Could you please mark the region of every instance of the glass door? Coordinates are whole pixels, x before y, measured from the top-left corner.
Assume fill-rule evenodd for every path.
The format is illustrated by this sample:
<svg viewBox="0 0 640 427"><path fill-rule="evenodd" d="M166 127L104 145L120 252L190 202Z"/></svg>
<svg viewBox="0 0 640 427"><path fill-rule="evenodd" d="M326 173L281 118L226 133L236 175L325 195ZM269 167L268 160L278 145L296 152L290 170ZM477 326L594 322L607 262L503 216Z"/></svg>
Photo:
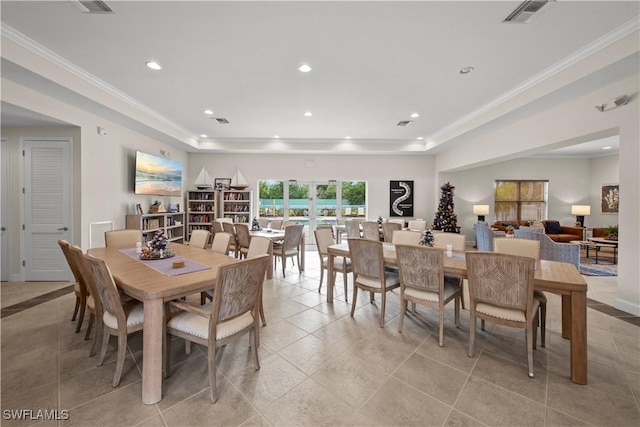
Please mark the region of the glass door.
<svg viewBox="0 0 640 427"><path fill-rule="evenodd" d="M289 183L288 200L288 219L304 225L305 240L309 244L315 244L314 234L313 231L317 228L318 224L328 224L335 225L337 208L336 199L337 184L334 182L302 182L292 181Z"/></svg>

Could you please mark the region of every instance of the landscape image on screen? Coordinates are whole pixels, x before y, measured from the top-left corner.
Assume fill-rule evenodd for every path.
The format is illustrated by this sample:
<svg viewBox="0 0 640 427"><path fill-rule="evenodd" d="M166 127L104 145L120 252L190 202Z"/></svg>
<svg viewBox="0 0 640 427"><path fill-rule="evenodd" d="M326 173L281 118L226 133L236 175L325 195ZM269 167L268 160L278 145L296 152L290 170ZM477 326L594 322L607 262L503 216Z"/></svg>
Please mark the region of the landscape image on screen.
<svg viewBox="0 0 640 427"><path fill-rule="evenodd" d="M182 164L178 162L145 153L138 151L136 155L135 190L135 194L160 195L181 197Z"/></svg>

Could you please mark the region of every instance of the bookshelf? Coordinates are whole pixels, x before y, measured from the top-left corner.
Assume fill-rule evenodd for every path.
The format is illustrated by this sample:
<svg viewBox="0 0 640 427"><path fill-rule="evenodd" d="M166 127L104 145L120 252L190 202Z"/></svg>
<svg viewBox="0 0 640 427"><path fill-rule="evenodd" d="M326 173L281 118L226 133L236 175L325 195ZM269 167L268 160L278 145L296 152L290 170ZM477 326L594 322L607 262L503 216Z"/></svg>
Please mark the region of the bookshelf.
<svg viewBox="0 0 640 427"><path fill-rule="evenodd" d="M231 218L234 223L251 223L251 216L253 211L252 200L252 191L246 190L223 190L220 195L221 217L226 218Z"/></svg>
<svg viewBox="0 0 640 427"><path fill-rule="evenodd" d="M141 230L143 238L143 243L150 241L158 230L162 230L166 235L169 241L182 243L184 238L184 213L166 212L167 213L147 214L130 214L126 215L126 228Z"/></svg>
<svg viewBox="0 0 640 427"><path fill-rule="evenodd" d="M216 208L217 204L216 196L217 192L212 190L192 190L187 192L187 198L186 203L187 209L186 226L187 240L189 240L193 230L204 229L212 232L212 223L217 217L217 212Z"/></svg>

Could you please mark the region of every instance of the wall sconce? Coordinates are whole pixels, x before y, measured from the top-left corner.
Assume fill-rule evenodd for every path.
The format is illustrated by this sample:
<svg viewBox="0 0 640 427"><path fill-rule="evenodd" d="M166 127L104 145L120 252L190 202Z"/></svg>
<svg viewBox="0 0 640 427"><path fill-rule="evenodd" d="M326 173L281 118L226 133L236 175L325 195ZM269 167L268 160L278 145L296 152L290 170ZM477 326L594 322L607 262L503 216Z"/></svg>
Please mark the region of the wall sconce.
<svg viewBox="0 0 640 427"><path fill-rule="evenodd" d="M489 214L489 205L473 205L473 214L478 216L478 222L485 222L485 215Z"/></svg>
<svg viewBox="0 0 640 427"><path fill-rule="evenodd" d="M572 205L571 208L571 213L572 215L576 215L576 222L580 224L581 227L584 227L584 216L586 216L590 215L590 205Z"/></svg>
<svg viewBox="0 0 640 427"><path fill-rule="evenodd" d="M596 109L601 112L605 112L618 107L621 106L628 104L630 100L628 96L627 95L623 95L623 96L618 97L613 100L603 104L594 106Z"/></svg>

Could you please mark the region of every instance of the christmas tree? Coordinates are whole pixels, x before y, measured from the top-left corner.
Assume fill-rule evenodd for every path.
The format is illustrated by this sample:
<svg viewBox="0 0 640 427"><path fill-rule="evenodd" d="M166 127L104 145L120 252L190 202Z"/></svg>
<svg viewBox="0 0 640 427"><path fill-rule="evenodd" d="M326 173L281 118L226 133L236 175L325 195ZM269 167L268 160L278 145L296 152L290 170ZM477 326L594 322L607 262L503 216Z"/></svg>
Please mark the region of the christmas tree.
<svg viewBox="0 0 640 427"><path fill-rule="evenodd" d="M454 211L453 190L456 188L448 182L441 187L441 196L437 212L436 212L433 224L433 229L437 230L441 230L445 232L452 232L459 233L461 228L457 224L457 216Z"/></svg>

